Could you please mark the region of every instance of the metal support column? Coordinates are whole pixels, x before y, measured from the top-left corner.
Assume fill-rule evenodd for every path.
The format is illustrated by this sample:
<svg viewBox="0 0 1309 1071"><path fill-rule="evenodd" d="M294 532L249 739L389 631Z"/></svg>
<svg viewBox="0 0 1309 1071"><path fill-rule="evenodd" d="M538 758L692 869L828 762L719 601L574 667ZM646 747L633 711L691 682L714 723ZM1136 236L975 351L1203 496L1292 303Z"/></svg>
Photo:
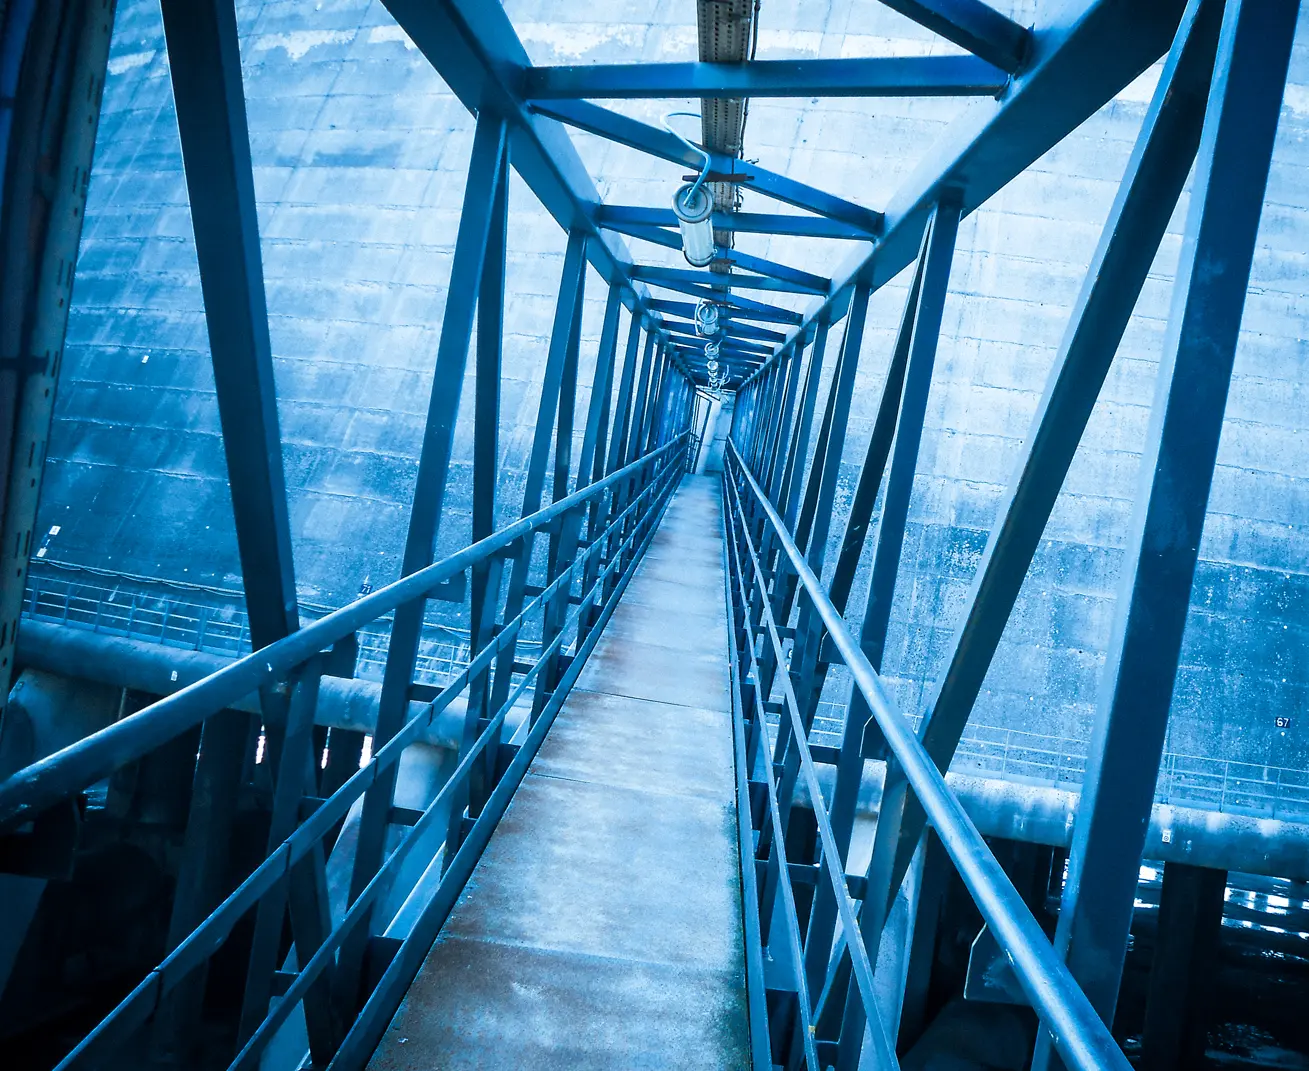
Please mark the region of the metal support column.
<svg viewBox="0 0 1309 1071"><path fill-rule="evenodd" d="M952 641L947 667L938 681L918 734L940 770L948 769L1058 495L1187 176L1199 140L1216 41L1220 4L1192 2L1165 66L1074 309L1007 498L975 574L965 616ZM879 821L877 838L898 840L888 896L904 875L925 825L921 806L912 798L905 801L903 824L885 810Z"/></svg>
<svg viewBox="0 0 1309 1071"><path fill-rule="evenodd" d="M1203 1065L1207 1020L1213 993L1212 981L1219 966L1217 958L1228 872L1169 862L1164 870L1142 1040L1142 1060L1151 1071L1178 1071Z"/></svg>
<svg viewBox="0 0 1309 1071"><path fill-rule="evenodd" d="M1142 853L1166 730L1196 561L1217 451L1299 5L1295 0L1229 0L1225 9L1145 451L1128 558L1118 599L1056 934L1056 946L1102 1019L1110 1023L1116 1003ZM1056 1064L1047 1035L1041 1034L1034 1065L1038 1071Z"/></svg>
<svg viewBox="0 0 1309 1071"><path fill-rule="evenodd" d="M488 107L478 116L447 297L402 566L405 577L431 564L443 508L457 416L492 221L507 134L505 121ZM381 748L405 723L427 601L421 597L395 609L374 735L374 750ZM351 882L350 901L358 897L381 864L395 786L395 768L382 773L365 794ZM352 1018L360 997L368 927L362 925L341 948L336 1000L342 1016Z"/></svg>

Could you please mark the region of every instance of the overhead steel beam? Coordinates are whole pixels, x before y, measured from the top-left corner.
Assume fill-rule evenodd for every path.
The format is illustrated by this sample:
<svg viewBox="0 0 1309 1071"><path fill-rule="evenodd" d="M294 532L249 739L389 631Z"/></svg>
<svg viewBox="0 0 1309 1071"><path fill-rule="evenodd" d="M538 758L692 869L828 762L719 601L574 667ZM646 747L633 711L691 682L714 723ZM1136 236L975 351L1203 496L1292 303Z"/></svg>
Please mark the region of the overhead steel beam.
<svg viewBox="0 0 1309 1071"><path fill-rule="evenodd" d="M703 156L672 133L585 101L536 101L531 104L532 111L646 153L699 171L703 165ZM873 235L879 231L881 218L876 212L737 158L709 150L711 181L731 180L745 188L814 213L858 227Z"/></svg>
<svg viewBox="0 0 1309 1071"><path fill-rule="evenodd" d="M1189 14L1160 79L1075 306L1011 486L974 577L967 609L951 643L945 669L928 701L920 738L941 768L948 768L1002 635L1054 505L1191 166L1199 140L1216 45L1217 14L1206 10L1198 33ZM920 806L899 794L899 772L889 769L875 852L881 852L887 838L898 838L894 866L883 890L889 899L907 870L925 821Z"/></svg>
<svg viewBox="0 0 1309 1071"><path fill-rule="evenodd" d="M299 620L255 196L235 12L231 0L198 0L194 3L164 3L163 19L220 416L252 642L255 649L272 643L298 628Z"/></svg>
<svg viewBox="0 0 1309 1071"><path fill-rule="evenodd" d="M738 368L747 365L754 367L758 365L760 359L752 355L729 351L721 351L718 359L720 364L730 364ZM689 363L698 368L707 365L707 357L703 351L692 347L678 347L681 348Z"/></svg>
<svg viewBox="0 0 1309 1071"><path fill-rule="evenodd" d="M727 331L736 336L767 342L782 343L787 341L786 337L782 332L774 331L737 321L729 317L723 322Z"/></svg>
<svg viewBox="0 0 1309 1071"><path fill-rule="evenodd" d="M664 280L653 285L713 301L731 309L734 318L770 322L798 324L802 319L802 314L787 309L758 302L699 283L674 280Z"/></svg>
<svg viewBox="0 0 1309 1071"><path fill-rule="evenodd" d="M647 291L633 282L626 268L632 257L621 239L593 223L591 208L600 198L591 178L562 124L529 110L518 91L518 73L531 63L503 6L467 0L383 0L388 11L461 102L474 115L487 105L509 119L511 163L544 207L566 232L579 227L588 235L587 259L607 283L622 285L624 304L647 312ZM648 317L658 331L659 317Z"/></svg>
<svg viewBox="0 0 1309 1071"><path fill-rule="evenodd" d="M604 229L613 231L667 248L681 250L683 241L677 230L661 227L621 222L605 223Z"/></svg>
<svg viewBox="0 0 1309 1071"><path fill-rule="evenodd" d="M764 290L773 292L811 294L826 292L815 287L786 280L735 273L714 273L685 269L633 264L630 269L633 278L658 285L673 282L699 284L705 286L730 286L746 289Z"/></svg>
<svg viewBox="0 0 1309 1071"><path fill-rule="evenodd" d="M787 341L787 337L784 333L767 329L744 323L729 316L726 321L728 331L741 336L771 342L783 343ZM652 309L690 321L694 320L696 304L658 298L651 298L649 303ZM678 321L665 321L666 326L671 330Z"/></svg>
<svg viewBox="0 0 1309 1071"><path fill-rule="evenodd" d="M1191 194L1130 534L1128 558L1117 600L1055 939L1073 975L1106 1024L1112 1020L1128 941L1136 886L1164 744L1197 561L1297 19L1299 0L1227 0ZM1032 1065L1038 1071L1059 1066L1043 1033Z"/></svg>
<svg viewBox="0 0 1309 1071"><path fill-rule="evenodd" d="M821 294L827 294L831 288L830 279L764 258L745 253L735 249L719 249L719 257L742 269L791 283L803 290Z"/></svg>
<svg viewBox="0 0 1309 1071"><path fill-rule="evenodd" d="M1005 71L974 55L755 61L743 63L664 63L530 67L522 73L522 93L527 99L686 98L967 96L992 95L1004 88L1009 76Z"/></svg>
<svg viewBox="0 0 1309 1071"><path fill-rule="evenodd" d="M1163 0L1143 5L1117 0L1067 0L1060 9L1052 11L1046 29L1033 33L1030 60L998 101L974 101L956 123L943 134L940 148L928 156L896 193L885 211L878 244L855 253L835 274L831 297L813 306L803 322L806 329L819 319L836 322L856 284L862 281L877 289L898 275L916 256L923 231L940 191L948 186L960 192L962 215L967 216L1116 95L1170 47L1186 0Z"/></svg>
<svg viewBox="0 0 1309 1071"><path fill-rule="evenodd" d="M680 338L689 338L700 344L716 341L724 345L746 348L758 355L765 358L773 356L773 349L767 343L739 336L732 330L721 330L711 338L700 334L690 322L669 319L664 323L672 341L676 341Z"/></svg>
<svg viewBox="0 0 1309 1071"><path fill-rule="evenodd" d="M715 230L851 240L870 240L875 232L831 219L806 215L740 212L736 213L715 212L710 219ZM679 222L671 209L597 203L592 209L597 226L616 229L623 225L653 227L676 228Z"/></svg>
<svg viewBox="0 0 1309 1071"><path fill-rule="evenodd" d="M832 285L829 279L764 258L747 254L735 249L720 246L715 249L716 260L715 265L736 266L755 273L784 281L795 283L804 292L826 294ZM607 229L614 230L632 237L678 251L682 250L682 240L677 231L638 224L606 224Z"/></svg>
<svg viewBox="0 0 1309 1071"><path fill-rule="evenodd" d="M721 360L731 359L738 362L747 361L757 365L764 359L762 355L752 352L747 349L740 349L723 344L719 352ZM694 357L707 359L707 355L703 346L697 346L686 341L674 340L672 344L683 352Z"/></svg>
<svg viewBox="0 0 1309 1071"><path fill-rule="evenodd" d="M1022 26L978 0L880 0L884 4L1008 73L1018 73L1028 55L1033 35Z"/></svg>
<svg viewBox="0 0 1309 1071"><path fill-rule="evenodd" d="M748 360L756 364L761 362L767 356L749 348L732 346L726 343L720 343L719 359L733 358ZM707 351L704 346L698 346L688 341L681 341L675 340L674 345L685 353L708 357Z"/></svg>

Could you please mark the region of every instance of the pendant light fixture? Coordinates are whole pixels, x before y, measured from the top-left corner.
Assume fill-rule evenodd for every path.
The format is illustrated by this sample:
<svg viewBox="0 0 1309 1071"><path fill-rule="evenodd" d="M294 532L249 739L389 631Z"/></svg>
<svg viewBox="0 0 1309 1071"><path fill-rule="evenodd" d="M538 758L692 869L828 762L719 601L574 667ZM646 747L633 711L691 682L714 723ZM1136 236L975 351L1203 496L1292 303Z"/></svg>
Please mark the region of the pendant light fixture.
<svg viewBox="0 0 1309 1071"><path fill-rule="evenodd" d="M707 267L715 258L716 253L711 219L714 201L704 184L709 172L711 159L709 154L674 130L668 120L678 116L701 118L697 113L683 111L669 112L664 118L663 127L704 159L701 172L694 182L681 186L673 195L673 208L681 233L684 258L694 267Z"/></svg>

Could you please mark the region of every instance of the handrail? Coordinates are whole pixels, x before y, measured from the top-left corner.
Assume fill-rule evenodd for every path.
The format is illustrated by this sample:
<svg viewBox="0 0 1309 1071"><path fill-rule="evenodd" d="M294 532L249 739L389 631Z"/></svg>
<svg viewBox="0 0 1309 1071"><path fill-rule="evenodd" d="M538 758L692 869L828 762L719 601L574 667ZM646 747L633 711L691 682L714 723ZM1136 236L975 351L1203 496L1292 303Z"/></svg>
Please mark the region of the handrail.
<svg viewBox="0 0 1309 1071"><path fill-rule="evenodd" d="M155 1014L165 996L220 948L240 920L305 862L356 802L417 738L424 726L493 664L500 651L513 642L530 614L549 605L605 549L611 535L619 539L541 655L462 752L455 770L405 832L340 920L310 953L279 1000L274 1002L229 1066L233 1069L258 1067L260 1055L290 1014L334 967L336 953L366 919L412 849L435 824L498 737L508 714L580 621L592 599L609 588L596 625L579 643L577 654L541 715L533 720L520 747L453 857L446 859L442 881L334 1054L332 1067L361 1065L411 977L398 977L418 963L465 881L544 737L631 574L654 531L654 521L674 489L682 468L680 456L668 452L683 442L685 434L584 491L576 493L475 545L486 557L519 538L528 523L533 531L655 460L655 475L567 566L485 645L421 712L411 717L368 761L325 800L315 801L313 808L222 903L191 931L58 1065L59 1071L95 1067ZM410 578L427 575L466 554L462 552ZM392 585L365 599L373 604L400 585ZM286 639L251 657L285 648ZM231 666L206 680L230 674Z"/></svg>
<svg viewBox="0 0 1309 1071"><path fill-rule="evenodd" d="M436 587L541 528L684 445L685 433L598 481L421 570L408 575L360 599L109 726L13 774L0 785L0 829L10 828L103 778L122 765L138 759L236 701L281 680L312 657L401 605L429 594Z"/></svg>
<svg viewBox="0 0 1309 1071"><path fill-rule="evenodd" d="M1066 1065L1079 1071L1129 1071L1130 1064L1036 921L919 740L884 689L880 679L763 490L729 440L726 455L731 470L744 486L748 487L815 610L900 765L978 909L1011 962L1021 988L1044 1023ZM821 794L814 794L815 809L820 811Z"/></svg>
<svg viewBox="0 0 1309 1071"><path fill-rule="evenodd" d="M899 1067L876 1004L872 964L862 940L850 944L853 972L863 1004L879 1070L893 1071ZM855 905L848 888L830 819L823 807L815 805L815 816L822 848L823 869L835 896L844 934L858 932ZM798 703L788 674L782 674L781 679L785 702L810 796L815 801L824 798L801 722ZM772 831L779 875L787 870L780 792L772 763L763 761ZM804 971L798 969L795 980L803 1021L801 1035L809 1065L817 1071L818 1063L811 1026L811 1000ZM800 941L799 922L789 881L779 882L788 924L788 936L794 963L801 964L804 958ZM763 620L778 663L784 663L785 653L769 600L762 601ZM759 590L766 591L766 581L753 540L742 524L741 532ZM745 582L734 546L731 565L744 596ZM756 688L761 677L757 655L751 646L749 658ZM735 515L732 526L742 513L737 489L729 481ZM772 753L774 744L765 721L760 724L767 753Z"/></svg>

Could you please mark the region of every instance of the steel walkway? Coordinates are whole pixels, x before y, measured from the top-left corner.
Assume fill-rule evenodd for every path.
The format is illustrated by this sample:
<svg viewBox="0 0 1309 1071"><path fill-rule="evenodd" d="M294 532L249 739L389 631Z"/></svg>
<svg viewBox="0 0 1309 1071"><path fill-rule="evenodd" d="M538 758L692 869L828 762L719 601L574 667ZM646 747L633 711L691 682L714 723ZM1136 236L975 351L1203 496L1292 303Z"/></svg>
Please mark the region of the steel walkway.
<svg viewBox="0 0 1309 1071"><path fill-rule="evenodd" d="M740 880L725 616L721 500L718 478L687 476L670 505L644 559L371 1062L376 1071L443 1068L740 1068L749 1066Z"/></svg>

